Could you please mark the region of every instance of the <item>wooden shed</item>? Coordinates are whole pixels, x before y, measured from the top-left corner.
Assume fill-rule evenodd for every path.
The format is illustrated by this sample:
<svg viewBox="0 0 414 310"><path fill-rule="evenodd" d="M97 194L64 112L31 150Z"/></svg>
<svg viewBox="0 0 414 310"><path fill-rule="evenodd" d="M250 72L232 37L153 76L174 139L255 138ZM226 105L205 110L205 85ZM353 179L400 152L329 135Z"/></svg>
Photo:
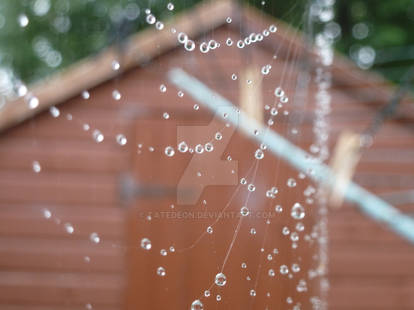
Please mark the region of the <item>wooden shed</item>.
<svg viewBox="0 0 414 310"><path fill-rule="evenodd" d="M151 28L129 38L122 53L115 47L83 61L29 89L39 101L38 107L31 109L24 98L5 104L0 113L0 308L5 310L156 309L189 309L194 300L201 299L205 309L306 309L313 308L320 293L319 278L312 279L308 273L318 265L317 246L311 232L318 220L316 202L306 201L303 192L312 183L284 161L265 150L263 160L253 158L258 145L235 128L216 118L215 114L169 81L166 74L173 68L180 68L238 106L249 67L271 65L271 72L263 77L258 103L263 105L257 118L267 122L270 111L263 107L274 104L274 88L280 84L293 97L306 55L303 40L295 31L251 8L240 7L232 1L213 1L202 4L167 22L163 31ZM414 309L414 247L387 227L366 216L355 205L345 204L342 208L329 213L329 309ZM404 99L394 118L384 123L370 148L364 151L356 170L354 181L406 213L413 213L414 161L414 106L412 100ZM393 87L374 74L362 71L338 56L332 67L332 110L330 114L330 148L334 147L339 133L346 129L362 132L393 95ZM314 103L299 107L290 102L278 114L272 129L306 151L315 139L312 132ZM177 204L177 185L193 159L199 157L182 193L186 197L201 187L201 194L193 204ZM274 24L279 29L261 41L240 50L235 42L248 33L260 33ZM184 135L189 146L213 141L214 152L179 152L177 135ZM298 222L290 217L290 208L297 201L305 206L306 216L301 222L304 228L297 231L299 241L290 238ZM181 31L195 40L197 49L186 51L176 38ZM215 40L221 46L204 54L199 49L200 43ZM215 285L215 277L220 271L226 275L226 285ZM238 214L247 201L250 217L243 219ZM316 86L311 81L308 98L314 98ZM265 194L272 186L278 189L273 198ZM215 154L222 160L216 165L210 154ZM295 179L296 186L286 185L289 178ZM282 266L288 266L288 274L279 271ZM297 290L304 279L306 289ZM218 132L222 134L219 140L212 138ZM234 42L230 47L226 43L228 37ZM300 122L291 116L300 114ZM121 65L114 71L114 61ZM274 211L279 204L283 212Z"/></svg>

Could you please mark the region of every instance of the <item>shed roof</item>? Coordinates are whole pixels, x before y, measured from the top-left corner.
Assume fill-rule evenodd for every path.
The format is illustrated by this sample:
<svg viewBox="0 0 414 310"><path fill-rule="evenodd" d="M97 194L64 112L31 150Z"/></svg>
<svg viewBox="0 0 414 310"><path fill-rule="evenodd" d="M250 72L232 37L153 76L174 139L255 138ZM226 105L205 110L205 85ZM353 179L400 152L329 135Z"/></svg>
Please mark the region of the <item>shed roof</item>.
<svg viewBox="0 0 414 310"><path fill-rule="evenodd" d="M72 65L66 69L29 87L29 93L39 99L39 106L31 110L27 104L28 97L7 102L0 113L0 131L16 125L50 107L61 103L77 95L86 89L94 87L116 76L119 72L113 70L111 64L113 60L121 58L121 70L125 71L143 64L156 57L174 48L179 44L175 35L168 31L160 31L150 28L133 35L128 38L121 56L116 47L110 47L99 54L92 56ZM265 16L249 6L240 6L235 0L214 0L201 3L191 10L176 16L166 23L166 29L173 28L186 33L190 37L196 37L209 32L226 23L226 18L230 16L234 20L229 26L238 29L242 25L246 32L259 31L275 20ZM333 73L333 83L345 91L352 89L352 95L359 99L362 103L370 105L376 108L388 102L394 91L392 85L380 76L370 72L364 72L342 56L336 55L334 62L331 69ZM265 44L278 48L279 56L286 57L289 52L288 47L293 45L298 52L298 59L304 59L303 56L309 57L309 53L303 37L297 36L292 29L278 20L278 30L275 36L267 38ZM404 99L397 115L396 119L414 118L414 106L405 104L410 100Z"/></svg>

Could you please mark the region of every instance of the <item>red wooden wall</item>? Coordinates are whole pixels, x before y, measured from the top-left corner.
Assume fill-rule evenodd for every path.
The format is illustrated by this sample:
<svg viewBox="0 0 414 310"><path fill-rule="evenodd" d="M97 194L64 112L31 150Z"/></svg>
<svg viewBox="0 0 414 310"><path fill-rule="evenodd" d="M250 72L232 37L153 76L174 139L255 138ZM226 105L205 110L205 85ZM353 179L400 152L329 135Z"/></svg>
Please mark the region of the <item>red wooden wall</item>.
<svg viewBox="0 0 414 310"><path fill-rule="evenodd" d="M87 101L78 96L59 106L61 116L55 119L47 112L1 134L0 145L0 308L10 310L31 309L124 309L130 304L156 309L187 306L204 288L203 283L214 277L215 267L222 259L237 222L229 222L226 229L219 225L216 239L203 241L201 247L188 251L188 256L169 253L165 260L172 264L163 283L152 270L163 259L154 251L147 255L139 247L140 234L148 233L154 237L155 245L167 247L170 241L185 244L203 232L204 226L192 223L182 223L169 231L166 226L142 219L134 220L136 210L168 207L173 198L153 199L139 199L125 203L121 198L121 178L126 174L139 178L155 176L145 184L164 182L168 185L169 179L187 161L177 156L169 163L163 153L164 142L173 143L175 122L205 124L213 116L202 107L197 112L193 108L194 103L187 95L179 99L176 88L166 82L165 73L168 68L178 66L191 73L224 96L237 103L239 82L231 79L233 73L237 74L251 62L259 65L272 64L271 74L263 78L264 104L274 104L273 89L281 83L292 99L299 67L299 63L280 57L273 61L274 50L256 45L246 53L223 46L228 34L237 38L238 33L222 28L207 35L222 43L222 47L205 55L196 50L190 53L180 49L155 59L145 67L135 69L90 91L92 97ZM364 216L352 205L329 214L330 309L412 309L414 305L414 248L388 230ZM390 121L381 129L372 147L364 153L355 176L355 181L379 195L395 191L411 189L414 185L414 124ZM266 153L266 159L258 176L255 203L266 210L280 202L285 208L283 215L272 223L266 253L275 246L281 250L274 269L282 262L290 263L298 255L281 235L281 227L292 224L287 211L290 205L300 197L307 184L306 179L293 190L286 187L286 178L298 175L282 162ZM221 294L224 300L215 307L226 308L236 305L243 309L257 308L284 309L291 307L284 299L291 295L295 302L301 301L304 309L309 309L308 300L296 293L293 283L277 274L276 279L257 288L257 299L252 302L248 295L249 284L243 277ZM361 102L349 85L335 84L332 91L331 137L330 142L333 147L337 133L346 128L364 130L375 112L368 102ZM267 271L266 258L258 255L266 224L262 222L243 226L230 261L230 274L241 276L240 262L245 258L251 261L252 273L262 264L262 273ZM312 142L312 105L303 110L305 118L296 137L289 134L291 124L289 116L278 115L274 129L306 149ZM250 166L256 146L236 134L229 150L231 156L239 161L239 178ZM204 198L217 211L234 188L213 188L206 189ZM277 200L270 202L258 196L270 183L274 180L280 191ZM181 271L185 293L175 300L167 291L180 278ZM316 206L309 205L305 233L309 233L314 220L312 213ZM105 136L103 143L96 143L91 136L94 129L99 129ZM126 146L117 145L115 136L124 133L129 140ZM304 266L312 264L310 249L301 253ZM111 93L116 88L123 94L120 101L113 100ZM253 242L247 232L253 224L258 232ZM38 161L43 169L36 174L32 168L32 161ZM95 244L91 239L91 233L98 233L101 242ZM216 303L212 296L205 303L210 310ZM401 205L406 213L413 211L413 205ZM166 94L159 91L160 83L168 85ZM146 294L130 292L139 286ZM170 120L162 120L163 112L170 113ZM51 218L45 218L45 210L51 211ZM67 233L69 223L74 229L73 233ZM83 129L84 124L91 126L89 132ZM155 147L155 152L150 154L149 146ZM267 291L272 291L272 297L265 297ZM298 249L306 249L303 241ZM245 296L234 295L245 291ZM311 98L315 89L312 84ZM317 287L309 289L316 293ZM186 263L188 268L180 269Z"/></svg>

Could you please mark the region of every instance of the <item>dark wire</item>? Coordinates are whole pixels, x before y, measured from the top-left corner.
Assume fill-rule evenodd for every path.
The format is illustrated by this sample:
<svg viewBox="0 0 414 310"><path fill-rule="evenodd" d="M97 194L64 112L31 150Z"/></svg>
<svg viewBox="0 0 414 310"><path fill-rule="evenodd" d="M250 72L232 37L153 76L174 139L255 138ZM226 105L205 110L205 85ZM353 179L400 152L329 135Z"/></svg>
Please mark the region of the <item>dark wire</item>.
<svg viewBox="0 0 414 310"><path fill-rule="evenodd" d="M409 90L410 86L414 79L414 66L412 66L404 75L399 86L392 96L389 102L381 108L378 112L374 117L371 123L368 127L364 132L364 135L371 137L375 135L386 120L389 119L395 115L398 106Z"/></svg>

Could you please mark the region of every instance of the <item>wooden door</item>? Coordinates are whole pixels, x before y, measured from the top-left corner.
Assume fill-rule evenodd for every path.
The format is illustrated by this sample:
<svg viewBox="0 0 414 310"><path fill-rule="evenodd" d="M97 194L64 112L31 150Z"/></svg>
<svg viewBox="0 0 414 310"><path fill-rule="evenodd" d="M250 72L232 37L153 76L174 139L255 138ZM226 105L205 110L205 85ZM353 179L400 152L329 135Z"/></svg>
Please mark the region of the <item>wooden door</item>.
<svg viewBox="0 0 414 310"><path fill-rule="evenodd" d="M135 140L137 147L132 175L136 194L131 203L128 220L128 276L127 309L190 309L192 302L198 299L202 302L204 309L284 309L299 304L303 306L309 304L309 298L316 290L307 277L308 270L315 265L310 256L315 251L313 242L304 241L304 235L309 234L313 220L310 211L303 222L305 231L299 231L300 241L292 242L291 234L282 234L284 228L295 231L297 222L290 217L290 207L301 197L307 181L296 178L297 174L267 152L261 161L254 158L257 146L205 111L196 112L192 109L188 112L178 112L168 119L163 119L158 111L154 117L136 121ZM176 148L182 138L193 150L198 142L203 145L210 140L214 146L212 153L204 150L202 154L186 152L182 153ZM191 169L191 161L198 156L201 160L196 165L194 177L184 184L188 187L177 192L177 188L185 174ZM188 204L178 204L184 199L177 196L191 197L199 190L200 184L205 184L198 199ZM222 286L215 284L215 276L221 272L226 276L226 284ZM286 180L294 175L298 184L294 189L287 187ZM279 191L274 198L267 197L266 192L272 187L277 187ZM307 290L298 292L297 287L300 280L306 280ZM151 241L151 249L145 249L140 245L144 237ZM249 216L241 216L240 210L245 205L249 210ZM165 149L171 145L175 152L173 156L167 156ZM208 157L215 152L219 152L220 163ZM284 265L289 269L288 275L280 272ZM214 139L216 131L223 135L221 140ZM300 270L293 271L291 266L296 263L300 266ZM277 205L281 205L284 210L280 212L275 211ZM256 190L248 191L249 184L254 184ZM292 249L292 243L299 244L297 249ZM246 179L246 184L239 183L242 178Z"/></svg>

